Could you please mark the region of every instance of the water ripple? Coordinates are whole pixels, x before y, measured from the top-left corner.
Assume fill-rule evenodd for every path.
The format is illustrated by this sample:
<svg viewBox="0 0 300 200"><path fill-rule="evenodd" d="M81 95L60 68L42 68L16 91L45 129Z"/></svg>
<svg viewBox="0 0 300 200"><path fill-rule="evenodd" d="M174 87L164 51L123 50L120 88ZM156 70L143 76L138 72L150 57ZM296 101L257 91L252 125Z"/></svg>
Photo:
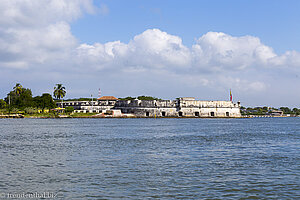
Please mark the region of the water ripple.
<svg viewBox="0 0 300 200"><path fill-rule="evenodd" d="M0 119L0 192L20 193L25 192L45 192L49 191L60 194L62 199L300 199L299 184L300 118L277 118L275 119L59 119Z"/></svg>

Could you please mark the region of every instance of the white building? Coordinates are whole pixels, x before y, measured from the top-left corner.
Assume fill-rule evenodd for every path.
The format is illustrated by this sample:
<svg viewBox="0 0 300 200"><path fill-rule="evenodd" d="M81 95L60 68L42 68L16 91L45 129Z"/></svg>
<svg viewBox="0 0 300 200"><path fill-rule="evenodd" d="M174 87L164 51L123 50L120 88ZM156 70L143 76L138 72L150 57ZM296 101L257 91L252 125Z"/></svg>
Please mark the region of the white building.
<svg viewBox="0 0 300 200"><path fill-rule="evenodd" d="M209 117L214 118L219 117L223 118L226 117L230 118L241 117L240 106L239 102L235 103L228 101L205 101L197 100L192 97L177 98L176 100L137 100L139 99L131 100L120 100L112 96L104 96L94 101L66 101L62 103L58 101L57 105L60 107L74 106L75 112L83 112L108 113L109 110L115 111L119 110L123 114L130 114L137 117Z"/></svg>

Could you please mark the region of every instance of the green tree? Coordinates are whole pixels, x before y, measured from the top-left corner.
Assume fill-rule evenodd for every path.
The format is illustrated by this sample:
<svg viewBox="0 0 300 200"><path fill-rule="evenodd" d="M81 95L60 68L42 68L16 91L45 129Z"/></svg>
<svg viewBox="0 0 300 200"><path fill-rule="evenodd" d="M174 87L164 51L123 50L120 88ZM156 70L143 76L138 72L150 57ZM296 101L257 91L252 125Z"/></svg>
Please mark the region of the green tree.
<svg viewBox="0 0 300 200"><path fill-rule="evenodd" d="M131 97L130 96L123 98L118 98L121 100L134 100L135 98L136 97Z"/></svg>
<svg viewBox="0 0 300 200"><path fill-rule="evenodd" d="M21 93L18 93L14 90L9 93L5 99L6 103L9 104L10 102L10 106L16 108L22 109L26 107L32 107L33 105L32 97L32 93L30 89L21 87Z"/></svg>
<svg viewBox="0 0 300 200"><path fill-rule="evenodd" d="M26 107L31 107L33 106L33 102L32 93L30 89L26 88L22 88L22 91L19 96L17 96L16 102L15 106L18 108L22 109Z"/></svg>
<svg viewBox="0 0 300 200"><path fill-rule="evenodd" d="M62 99L66 94L65 86L64 88L62 85L63 84L56 84L56 87L54 87L54 92L53 94L56 99Z"/></svg>
<svg viewBox="0 0 300 200"><path fill-rule="evenodd" d="M50 94L46 93L45 93L43 94L41 95L43 96L37 96L33 98L34 106L38 108L40 108L44 110L46 108L51 109L56 107L55 102L53 100L52 96Z"/></svg>
<svg viewBox="0 0 300 200"><path fill-rule="evenodd" d="M41 108L44 108L42 109L46 108L51 109L56 107L56 105L52 97L49 93L46 93L42 94L41 98L42 104L43 104Z"/></svg>
<svg viewBox="0 0 300 200"><path fill-rule="evenodd" d="M17 83L15 87L13 89L17 96L18 95L19 96L23 91L23 86L19 83Z"/></svg>
<svg viewBox="0 0 300 200"><path fill-rule="evenodd" d="M7 95L8 96L4 98L4 100L7 104L10 108L12 105L13 105L17 98L18 97L14 91L10 91Z"/></svg>
<svg viewBox="0 0 300 200"><path fill-rule="evenodd" d="M139 96L138 99L141 100L162 100L160 99L155 97L147 96Z"/></svg>
<svg viewBox="0 0 300 200"><path fill-rule="evenodd" d="M292 112L290 108L286 107L280 107L280 110L284 112L284 114L292 114Z"/></svg>
<svg viewBox="0 0 300 200"><path fill-rule="evenodd" d="M0 99L0 109L3 109L7 107L7 103L2 99Z"/></svg>
<svg viewBox="0 0 300 200"><path fill-rule="evenodd" d="M265 106L261 108L263 109L262 110L266 112L269 110L269 107Z"/></svg>
<svg viewBox="0 0 300 200"><path fill-rule="evenodd" d="M294 109L292 110L294 114L299 115L300 115L300 109L296 108L292 108Z"/></svg>

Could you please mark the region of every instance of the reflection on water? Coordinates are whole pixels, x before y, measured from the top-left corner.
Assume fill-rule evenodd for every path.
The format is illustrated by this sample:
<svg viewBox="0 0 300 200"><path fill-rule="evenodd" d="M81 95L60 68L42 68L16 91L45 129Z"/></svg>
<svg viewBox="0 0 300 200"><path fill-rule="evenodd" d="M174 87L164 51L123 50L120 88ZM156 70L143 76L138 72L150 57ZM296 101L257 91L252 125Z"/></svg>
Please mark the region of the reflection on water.
<svg viewBox="0 0 300 200"><path fill-rule="evenodd" d="M300 198L299 186L300 118L274 118L272 119L0 119L0 193L45 192L59 193L60 197L67 199L144 199L150 198L167 199L230 199L244 198L261 199L295 199Z"/></svg>

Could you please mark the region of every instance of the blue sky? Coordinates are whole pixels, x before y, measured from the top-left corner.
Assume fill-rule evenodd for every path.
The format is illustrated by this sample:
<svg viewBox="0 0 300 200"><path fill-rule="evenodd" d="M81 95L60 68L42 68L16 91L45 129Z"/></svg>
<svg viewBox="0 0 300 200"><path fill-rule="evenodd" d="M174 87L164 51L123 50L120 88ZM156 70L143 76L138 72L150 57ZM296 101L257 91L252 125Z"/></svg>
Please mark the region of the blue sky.
<svg viewBox="0 0 300 200"><path fill-rule="evenodd" d="M295 50L300 51L300 11L300 0L218 0L190 0L186 1L166 0L153 0L149 1L133 0L128 1L120 0L107 0L105 1L97 1L94 3L100 7L104 4L109 10L106 15L99 14L93 15L87 15L71 24L72 28L72 33L83 42L90 43L99 42L103 43L111 41L120 40L126 43L136 35L148 29L157 28L167 32L171 34L178 35L182 38L185 45L190 46L193 44L195 39L210 31L223 32L235 36L252 35L260 38L264 44L273 47L276 52L282 53L288 50Z"/></svg>
<svg viewBox="0 0 300 200"><path fill-rule="evenodd" d="M229 92L231 88L235 101L240 100L244 106L278 106L300 107L300 96L298 89L300 82L300 1L292 0L182 0L147 1L139 0L56 0L34 1L2 0L0 4L0 98L4 98L17 82L27 88L31 88L34 95L40 95L45 92L52 93L55 83L62 83L67 89L67 98L97 96L100 87L103 95L110 95L118 97L148 95L169 99L184 96L192 96L204 100L229 100Z"/></svg>

